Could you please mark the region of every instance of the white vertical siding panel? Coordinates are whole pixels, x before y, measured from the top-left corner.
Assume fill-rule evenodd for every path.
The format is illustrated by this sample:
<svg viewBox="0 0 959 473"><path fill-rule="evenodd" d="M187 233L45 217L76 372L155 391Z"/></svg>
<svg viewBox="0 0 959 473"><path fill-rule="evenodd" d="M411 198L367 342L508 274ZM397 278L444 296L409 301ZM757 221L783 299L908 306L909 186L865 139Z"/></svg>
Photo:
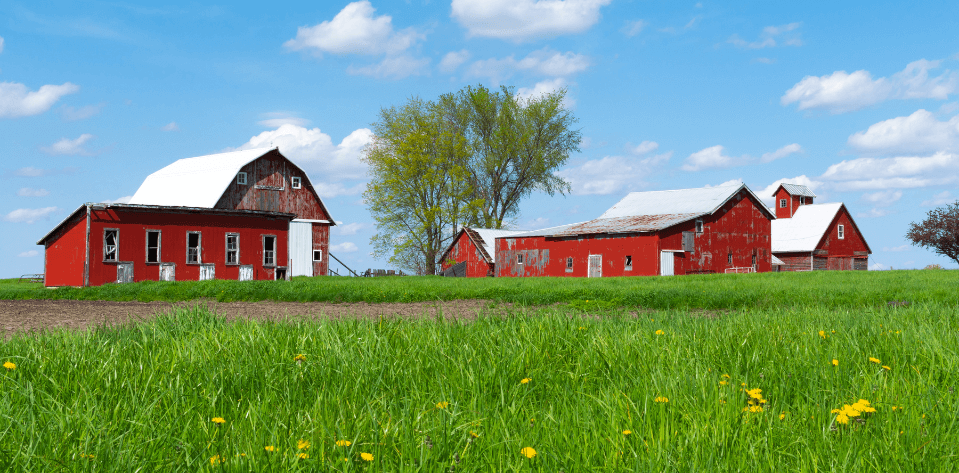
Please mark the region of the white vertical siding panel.
<svg viewBox="0 0 959 473"><path fill-rule="evenodd" d="M312 223L308 222L299 222L291 221L288 234L289 238L288 248L292 266L290 276L313 276L312 247Z"/></svg>

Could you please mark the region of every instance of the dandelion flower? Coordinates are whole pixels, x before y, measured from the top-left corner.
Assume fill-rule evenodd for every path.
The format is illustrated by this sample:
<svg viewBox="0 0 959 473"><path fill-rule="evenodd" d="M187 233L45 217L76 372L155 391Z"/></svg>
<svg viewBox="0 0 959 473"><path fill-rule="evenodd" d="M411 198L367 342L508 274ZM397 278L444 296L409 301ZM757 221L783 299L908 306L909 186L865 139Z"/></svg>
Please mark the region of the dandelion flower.
<svg viewBox="0 0 959 473"><path fill-rule="evenodd" d="M840 424L844 424L844 425L849 423L849 418L846 414L842 413L838 413L836 417L836 422Z"/></svg>
<svg viewBox="0 0 959 473"><path fill-rule="evenodd" d="M301 450L310 448L310 444L308 441L300 439L297 444L297 448Z"/></svg>
<svg viewBox="0 0 959 473"><path fill-rule="evenodd" d="M338 440L335 442L336 446L343 447L349 447L352 443L351 441L347 440Z"/></svg>
<svg viewBox="0 0 959 473"><path fill-rule="evenodd" d="M5 361L7 362L3 363L3 367L11 371L16 369L16 364L10 361Z"/></svg>
<svg viewBox="0 0 959 473"><path fill-rule="evenodd" d="M822 339L826 339L827 336L826 335L825 331L821 331L823 330L819 331L819 335Z"/></svg>
<svg viewBox="0 0 959 473"><path fill-rule="evenodd" d="M264 448L266 452L273 452L275 451L275 447L273 446L265 446Z"/></svg>
<svg viewBox="0 0 959 473"><path fill-rule="evenodd" d="M629 430L625 430L621 433L625 436L627 436L631 434L632 432Z"/></svg>
<svg viewBox="0 0 959 473"><path fill-rule="evenodd" d="M834 366L838 366L839 363L837 359L833 359L831 363Z"/></svg>
<svg viewBox="0 0 959 473"><path fill-rule="evenodd" d="M728 384L727 381L723 380L722 379L719 383L719 384L724 386Z"/></svg>
<svg viewBox="0 0 959 473"><path fill-rule="evenodd" d="M212 422L217 425L225 423L225 419L224 419L221 417L215 417L211 419L211 423Z"/></svg>
<svg viewBox="0 0 959 473"><path fill-rule="evenodd" d="M309 458L309 454L307 453L299 453L298 456L299 459L303 459L304 460Z"/></svg>
<svg viewBox="0 0 959 473"><path fill-rule="evenodd" d="M883 370L890 371L891 369L891 367L886 365L883 365L881 366Z"/></svg>
<svg viewBox="0 0 959 473"><path fill-rule="evenodd" d="M531 378L524 378L519 382L522 384L528 384L531 380Z"/></svg>
<svg viewBox="0 0 959 473"><path fill-rule="evenodd" d="M869 361L876 364L881 364L881 361L878 359L870 356Z"/></svg>
<svg viewBox="0 0 959 473"><path fill-rule="evenodd" d="M669 402L668 398L667 398L663 396L659 396L654 399L654 402L659 403L667 403Z"/></svg>
<svg viewBox="0 0 959 473"><path fill-rule="evenodd" d="M293 361L298 363L303 362L307 359L306 358L304 354L298 354L294 357Z"/></svg>
<svg viewBox="0 0 959 473"><path fill-rule="evenodd" d="M586 328L581 326L577 329L582 330L583 330Z"/></svg>
<svg viewBox="0 0 959 473"><path fill-rule="evenodd" d="M360 455L363 460L368 462L373 461L374 457L372 454L364 452L363 451Z"/></svg>
<svg viewBox="0 0 959 473"><path fill-rule="evenodd" d="M537 453L535 449L531 447L525 447L523 448L522 448L520 453L527 458L531 459L537 455Z"/></svg>
<svg viewBox="0 0 959 473"><path fill-rule="evenodd" d="M442 402L438 402L436 405L436 408L439 409L446 409L448 406L448 402L444 402L446 401Z"/></svg>
<svg viewBox="0 0 959 473"><path fill-rule="evenodd" d="M723 373L722 378L729 379L730 377L731 376L727 374L724 374Z"/></svg>
<svg viewBox="0 0 959 473"><path fill-rule="evenodd" d="M781 413L779 417L779 418L781 421L785 419L785 413Z"/></svg>
<svg viewBox="0 0 959 473"><path fill-rule="evenodd" d="M658 335L663 335L664 333L664 331L662 330L656 330L655 334Z"/></svg>
<svg viewBox="0 0 959 473"><path fill-rule="evenodd" d="M211 466L215 466L221 463L223 463L224 460L219 456L221 455L214 455L214 456L210 458L210 462Z"/></svg>

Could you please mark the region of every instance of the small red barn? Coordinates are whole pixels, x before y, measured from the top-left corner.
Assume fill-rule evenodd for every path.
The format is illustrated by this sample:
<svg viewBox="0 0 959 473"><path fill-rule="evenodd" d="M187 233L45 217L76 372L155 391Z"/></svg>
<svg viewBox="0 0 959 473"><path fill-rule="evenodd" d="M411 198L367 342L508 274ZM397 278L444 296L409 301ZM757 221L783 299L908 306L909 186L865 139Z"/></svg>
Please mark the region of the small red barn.
<svg viewBox="0 0 959 473"><path fill-rule="evenodd" d="M450 245L440 258L442 274L446 276L465 277L485 277L494 275L495 260L492 256L495 241L497 237L507 236L523 232L497 229L488 229L464 227L457 234Z"/></svg>
<svg viewBox="0 0 959 473"><path fill-rule="evenodd" d="M564 276L595 277L771 271L770 224L775 217L746 184L665 191L631 193L597 219L585 222L496 238L496 276Z"/></svg>
<svg viewBox="0 0 959 473"><path fill-rule="evenodd" d="M868 270L868 256L871 250L844 204L840 203L814 204L815 194L805 186L790 184L781 184L774 194L776 201L777 220L772 223L772 252L784 263L779 270L786 271L834 270Z"/></svg>

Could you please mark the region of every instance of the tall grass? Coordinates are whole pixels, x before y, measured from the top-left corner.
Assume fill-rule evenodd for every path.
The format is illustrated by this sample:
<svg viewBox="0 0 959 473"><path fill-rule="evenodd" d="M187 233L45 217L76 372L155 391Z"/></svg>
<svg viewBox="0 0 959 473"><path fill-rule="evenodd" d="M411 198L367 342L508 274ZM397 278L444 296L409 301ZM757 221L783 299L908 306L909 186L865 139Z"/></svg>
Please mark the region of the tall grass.
<svg viewBox="0 0 959 473"><path fill-rule="evenodd" d="M356 278L337 277L296 278L292 281L235 281L147 282L131 284L111 284L98 287L45 289L38 285L0 284L0 299L71 299L137 301L181 301L208 298L224 301L258 301L262 300L355 302L405 302L468 299L485 299L529 305L544 305L575 300L599 299L618 305L664 309L687 308L725 309L795 307L813 305L830 308L852 308L876 306L895 300L959 304L959 271L895 271L873 272L830 271L825 272L703 275L674 277L590 278L485 278L477 279L430 277Z"/></svg>
<svg viewBox="0 0 959 473"><path fill-rule="evenodd" d="M812 306L703 313L675 310L634 314L616 308L587 318L575 307L521 308L464 322L443 319L261 322L228 322L202 309L179 309L144 323L116 328L19 336L0 345L0 362L14 362L16 370L0 369L0 461L7 469L21 471L722 471L953 471L959 468L959 398L959 316L953 303L931 302L845 310ZM842 426L830 411L863 398L878 411ZM767 403L761 413L747 413L743 382L748 389L760 388ZM537 451L532 459L520 454L525 446Z"/></svg>

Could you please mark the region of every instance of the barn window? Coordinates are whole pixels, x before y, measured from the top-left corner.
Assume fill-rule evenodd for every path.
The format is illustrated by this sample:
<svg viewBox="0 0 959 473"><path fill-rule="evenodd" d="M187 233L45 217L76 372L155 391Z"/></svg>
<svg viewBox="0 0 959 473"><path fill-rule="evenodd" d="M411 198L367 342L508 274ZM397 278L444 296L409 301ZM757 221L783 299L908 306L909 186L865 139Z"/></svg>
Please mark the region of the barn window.
<svg viewBox="0 0 959 473"><path fill-rule="evenodd" d="M316 262L321 262L322 260L322 250L316 249L317 250L313 250L313 261Z"/></svg>
<svg viewBox="0 0 959 473"><path fill-rule="evenodd" d="M566 260L566 270L568 271L572 271L573 267L573 259L572 257L568 257Z"/></svg>
<svg viewBox="0 0 959 473"><path fill-rule="evenodd" d="M625 258L625 270L629 271L630 270L632 269L632 259L631 255L627 255Z"/></svg>
<svg viewBox="0 0 959 473"><path fill-rule="evenodd" d="M787 206L787 199L780 199L780 208L786 208Z"/></svg>
<svg viewBox="0 0 959 473"><path fill-rule="evenodd" d="M732 255L731 251L730 251L727 256L727 264L730 266L732 266Z"/></svg>
<svg viewBox="0 0 959 473"><path fill-rule="evenodd" d="M292 177L291 180L291 185L293 189L300 189L301 187L301 178L299 177Z"/></svg>
<svg viewBox="0 0 959 473"><path fill-rule="evenodd" d="M247 185L247 173L245 172L238 172L237 176L236 181L238 185Z"/></svg>
<svg viewBox="0 0 959 473"><path fill-rule="evenodd" d="M233 233L226 233L226 256L225 260L226 264L234 265L239 264L239 260L238 256L239 252L239 234Z"/></svg>
<svg viewBox="0 0 959 473"><path fill-rule="evenodd" d="M753 254L752 257L752 266L755 267L757 263L757 258L756 254Z"/></svg>
<svg viewBox="0 0 959 473"><path fill-rule="evenodd" d="M264 235L263 238L263 266L274 266L276 263L276 237L271 235Z"/></svg>
<svg viewBox="0 0 959 473"><path fill-rule="evenodd" d="M155 231L146 231L146 263L160 263L160 254L161 232L157 230Z"/></svg>
<svg viewBox="0 0 959 473"><path fill-rule="evenodd" d="M695 229L696 233L702 233L703 231L703 222L701 219L697 219L695 223Z"/></svg>
<svg viewBox="0 0 959 473"><path fill-rule="evenodd" d="M840 224L839 226L838 224L838 238L840 239L844 239L844 225Z"/></svg>
<svg viewBox="0 0 959 473"><path fill-rule="evenodd" d="M187 232L187 264L199 264L201 261L201 232Z"/></svg>
<svg viewBox="0 0 959 473"><path fill-rule="evenodd" d="M118 229L104 229L104 255L103 260L106 262L114 262L118 261Z"/></svg>
<svg viewBox="0 0 959 473"><path fill-rule="evenodd" d="M517 261L516 259L517 264L523 264L523 255L521 254L517 254Z"/></svg>

